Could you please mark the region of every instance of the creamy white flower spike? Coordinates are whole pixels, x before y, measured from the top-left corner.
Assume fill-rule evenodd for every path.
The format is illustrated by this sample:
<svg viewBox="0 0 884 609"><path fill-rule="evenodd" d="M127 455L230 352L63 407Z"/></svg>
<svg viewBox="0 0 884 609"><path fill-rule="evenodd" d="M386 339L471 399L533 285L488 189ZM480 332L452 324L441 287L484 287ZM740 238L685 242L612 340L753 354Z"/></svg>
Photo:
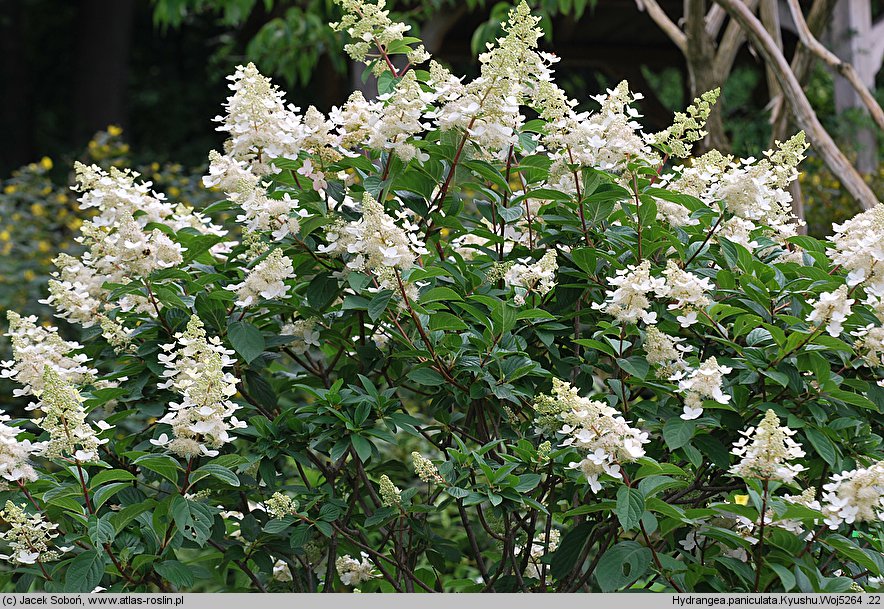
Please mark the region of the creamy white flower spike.
<svg viewBox="0 0 884 609"><path fill-rule="evenodd" d="M31 443L29 439L19 440L18 437L23 430L6 424L11 418L5 414L0 416L0 477L7 481L21 483L37 480L38 476L32 465L30 460L32 456L42 453L45 447L42 443Z"/></svg>
<svg viewBox="0 0 884 609"><path fill-rule="evenodd" d="M9 547L9 554L0 554L1 559L17 565L30 565L55 561L72 548L58 547L51 549L54 544L52 540L58 536L56 524L46 521L40 513L30 514L26 512L25 505L16 505L11 501L7 501L4 508L0 513L0 519L9 524L10 529L0 532L0 537Z"/></svg>
<svg viewBox="0 0 884 609"><path fill-rule="evenodd" d="M386 0L335 0L342 8L344 13L340 22L329 24L335 31L347 33L354 41L344 46L344 50L353 60L369 65L376 60L375 73L378 74L390 68L380 56L379 47L386 49L395 43L402 41L404 36L412 27L406 24L392 21L389 17L389 10L385 10ZM409 45L405 54L410 64L417 65L429 59L429 55L422 45L415 47Z"/></svg>
<svg viewBox="0 0 884 609"><path fill-rule="evenodd" d="M66 380L76 385L80 385L93 382L98 371L86 365L89 359L85 354L73 354L84 347L76 342L63 340L57 333L57 328L50 326L37 326L37 316L23 317L13 311L8 311L9 331L5 334L12 343L12 360L1 362L0 377L14 380L24 387L13 389L13 396L18 397L26 395L36 396L43 390L45 369L49 367Z"/></svg>
<svg viewBox="0 0 884 609"><path fill-rule="evenodd" d="M832 529L836 529L843 523L850 524L862 522L879 522L884 520L884 461L879 461L867 467L843 472L832 476L830 482L823 486L825 493L822 498L823 510L826 524Z"/></svg>
<svg viewBox="0 0 884 609"><path fill-rule="evenodd" d="M833 224L835 234L829 238L834 247L831 257L832 265L839 265L848 271L847 285L852 287L863 283L868 293L880 297L884 296L884 204L880 203L873 208L857 215L841 224Z"/></svg>
<svg viewBox="0 0 884 609"><path fill-rule="evenodd" d="M676 301L668 306L669 310L681 311L683 315L676 317L682 327L688 327L697 321L697 312L705 309L711 302L705 293L714 290L714 286L708 278L698 276L679 267L671 258L663 272L666 280L665 289L658 291L657 295Z"/></svg>
<svg viewBox="0 0 884 609"><path fill-rule="evenodd" d="M555 414L564 424L559 431L567 436L561 446L573 446L586 454L580 462L570 463L569 467L580 470L590 485L591 490L596 493L601 489L600 476L606 474L616 479L622 479L621 464L632 462L643 456L645 452L643 445L649 442L648 434L630 426L620 412L604 403L580 396L577 389L566 382L553 378L553 394L536 397L535 410L546 415Z"/></svg>
<svg viewBox="0 0 884 609"><path fill-rule="evenodd" d="M96 432L87 421L82 397L76 387L47 365L44 372L42 391L38 394L39 401L28 406L27 410L40 410L43 416L33 419L35 423L50 434L49 441L43 446L40 454L49 458L70 458L79 462L89 462L98 460L98 447L110 441L106 438L99 438L98 434L111 427Z"/></svg>
<svg viewBox="0 0 884 609"><path fill-rule="evenodd" d="M851 315L851 308L855 301L848 297L848 288L845 284L833 292L822 293L817 301L809 300L808 304L814 308L807 318L808 322L818 327L825 326L827 332L834 337L840 336L843 330L843 322Z"/></svg>
<svg viewBox="0 0 884 609"><path fill-rule="evenodd" d="M503 277L505 284L515 290L514 303L518 306L524 305L527 294L535 293L542 297L552 290L555 286L555 275L558 268L557 259L557 253L554 248L546 251L539 261L531 263L530 258L522 259L516 264L510 267Z"/></svg>
<svg viewBox="0 0 884 609"><path fill-rule="evenodd" d="M790 462L805 456L800 444L792 439L796 432L784 426L780 426L780 421L774 411L769 409L758 426L740 432L742 436L735 444L731 453L741 458L739 462L730 469L731 473L745 479L776 480L790 484L798 474L806 469L802 466Z"/></svg>
<svg viewBox="0 0 884 609"><path fill-rule="evenodd" d="M659 378L669 378L688 367L684 359L684 355L692 350L690 346L681 344L687 339L672 337L662 332L655 326L647 326L644 344L647 362L657 368L656 373Z"/></svg>
<svg viewBox="0 0 884 609"><path fill-rule="evenodd" d="M618 269L615 276L608 279L609 284L616 287L615 291L607 290L605 303L593 303L592 307L614 317L619 322L623 324L634 324L640 320L647 324L655 324L657 320L657 313L650 311L651 302L648 294L657 293L666 293L666 282L664 278L657 278L650 275L650 261L646 260L637 266L630 265L625 269Z"/></svg>
<svg viewBox="0 0 884 609"><path fill-rule="evenodd" d="M82 193L79 200L83 209L95 208L99 213L84 223L78 241L88 250L78 258L63 254L55 259L57 270L49 284L50 297L39 302L53 306L62 318L89 327L97 322L101 313L116 306L125 311L133 310L155 316L156 310L144 295L130 294L115 303L108 302L109 292L103 287L105 283L125 285L133 280L149 276L152 272L177 266L183 261L183 248L157 227L149 231L146 227L149 223L163 224L174 231L193 229L202 234L223 237L227 232L190 207L167 202L164 196L150 190L151 182L135 183L138 173L113 169L107 172L97 166L87 166L76 163L78 185L74 189ZM216 253L224 252L230 244L221 242L211 249Z"/></svg>
<svg viewBox="0 0 884 609"><path fill-rule="evenodd" d="M690 420L698 418L703 414L703 400L710 399L722 404L728 404L731 397L723 392L723 376L733 371L730 367L718 364L716 357L710 357L697 368L690 371L684 379L681 372L671 378L679 381L678 390L683 395L684 403L684 411L680 418Z"/></svg>
<svg viewBox="0 0 884 609"><path fill-rule="evenodd" d="M236 292L237 296L236 305L244 307L251 306L262 299L266 300L283 299L287 297L290 286L286 285L285 281L295 277L291 259L283 254L282 249L275 249L252 269L247 272L243 282L228 286L226 289Z"/></svg>
<svg viewBox="0 0 884 609"><path fill-rule="evenodd" d="M377 576L374 571L374 566L368 559L368 554L361 552L361 562L354 559L348 554L340 557L335 561L336 570L342 583L347 586L356 586Z"/></svg>
<svg viewBox="0 0 884 609"><path fill-rule="evenodd" d="M189 458L201 455L216 456L223 445L233 440L229 432L248 426L232 415L240 408L229 399L237 392L237 379L224 369L234 366L235 361L229 357L235 352L225 348L218 337L208 337L200 319L194 315L189 321L185 332L176 334L177 343L162 345L164 353L157 356L166 368L164 375L168 380L157 387L170 388L183 397L181 403L169 402L169 412L158 422L169 424L175 437L171 440L164 433L158 440L151 440L152 444L167 447L172 452L182 457Z"/></svg>
<svg viewBox="0 0 884 609"><path fill-rule="evenodd" d="M238 66L234 74L228 77L230 90L234 92L224 104L226 115L214 118L220 125L216 130L228 133L229 137L225 146L226 152L238 161L244 162L253 173L260 176L274 171L270 164L277 157L296 157L304 135L302 120L295 107L286 107L284 93L267 78L261 74L252 62L244 66Z"/></svg>

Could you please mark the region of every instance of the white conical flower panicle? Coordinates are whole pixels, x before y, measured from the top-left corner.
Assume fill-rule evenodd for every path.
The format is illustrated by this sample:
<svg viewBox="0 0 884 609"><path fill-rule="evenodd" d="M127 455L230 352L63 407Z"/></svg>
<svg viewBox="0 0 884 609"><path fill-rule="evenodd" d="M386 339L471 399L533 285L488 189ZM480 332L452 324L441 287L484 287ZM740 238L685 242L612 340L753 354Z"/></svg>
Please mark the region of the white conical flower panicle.
<svg viewBox="0 0 884 609"><path fill-rule="evenodd" d="M410 64L416 65L428 60L429 56L422 46L415 47L407 46L399 42L412 27L404 23L392 21L389 17L389 9L385 10L386 0L335 0L343 9L342 21L329 24L335 31L347 33L353 41L344 46L345 52L355 61L371 65L375 63L375 74L390 68L381 57L379 48L387 49L392 46L407 49L405 53Z"/></svg>
<svg viewBox="0 0 884 609"><path fill-rule="evenodd" d="M396 294L400 294L399 273L409 270L415 266L419 257L427 252L418 227L410 218L410 214L403 207L397 210L395 218L386 213L383 207L370 193L365 192L362 204L363 218L349 222L340 221L328 229L326 236L328 244L318 248L318 252L337 257L347 256L346 266L347 270L374 273L380 289L390 289ZM416 298L416 291L412 285L407 285L403 282L408 298Z"/></svg>
<svg viewBox="0 0 884 609"><path fill-rule="evenodd" d="M861 468L833 475L830 482L822 487L825 492L822 498L823 513L826 517L825 521L831 529L836 529L843 523L850 524L862 522L877 522L884 521L884 461L879 461L866 468Z"/></svg>
<svg viewBox="0 0 884 609"><path fill-rule="evenodd" d="M655 326L647 326L644 344L647 362L651 365L657 367L657 376L661 378L669 378L686 369L687 365L683 358L685 353L691 352L691 346L682 345L685 339L670 336L662 332Z"/></svg>
<svg viewBox="0 0 884 609"><path fill-rule="evenodd" d="M43 388L39 395L39 401L28 406L28 410L40 410L44 416L34 419L35 423L48 432L50 437L40 453L48 458L69 458L79 462L90 462L98 459L98 447L108 442L108 438L100 439L95 431L87 421L82 397L76 387L47 365L44 372ZM101 431L106 431L112 427L104 425Z"/></svg>
<svg viewBox="0 0 884 609"><path fill-rule="evenodd" d="M10 526L9 530L0 532L0 537L9 547L9 555L0 555L0 558L16 565L35 565L58 560L62 554L72 548L57 547L51 550L53 538L57 537L56 525L45 520L40 513L28 514L25 509L26 505L16 505L11 501L7 501L4 508L0 513L0 518Z"/></svg>
<svg viewBox="0 0 884 609"><path fill-rule="evenodd" d="M503 277L505 284L515 290L514 302L518 306L524 305L526 294L535 293L542 297L555 287L555 275L558 268L556 250L550 248L540 260L532 264L528 258L520 260L517 264L510 267Z"/></svg>
<svg viewBox="0 0 884 609"><path fill-rule="evenodd" d="M11 341L13 360L1 362L0 377L14 380L24 387L13 389L13 396L37 395L42 391L45 367L49 367L65 379L77 385L88 383L93 381L98 371L85 365L90 359L84 354L72 354L83 348L80 344L62 339L57 332L57 328L49 326L38 326L36 316L23 317L13 311L8 311L9 332L5 334Z"/></svg>
<svg viewBox="0 0 884 609"><path fill-rule="evenodd" d="M374 570L374 565L368 560L368 556L364 551L361 555L361 562L354 559L348 554L338 558L335 562L335 566L342 583L347 586L355 586L376 577Z"/></svg>
<svg viewBox="0 0 884 609"><path fill-rule="evenodd" d="M256 175L271 173L270 161L278 157L296 157L304 135L301 117L295 108L286 107L284 93L267 78L261 74L252 62L244 66L237 66L235 74L228 76L230 90L234 92L224 104L226 115L214 118L221 125L216 129L229 134L225 149L235 160L245 162Z"/></svg>
<svg viewBox="0 0 884 609"><path fill-rule="evenodd" d="M38 476L30 461L31 456L40 453L45 449L42 443L32 443L28 440L19 440L20 429L5 424L11 419L8 415L0 415L0 477L7 481L22 483L36 480Z"/></svg>
<svg viewBox="0 0 884 609"><path fill-rule="evenodd" d="M640 320L647 324L655 324L657 320L657 313L650 311L651 302L648 294L655 293L666 293L666 283L664 278L656 278L651 275L650 268L650 261L646 260L637 266L630 265L625 269L618 269L615 276L608 279L609 284L616 287L616 290L606 290L606 300L602 303L592 303L594 308L614 317L619 322L623 324L633 324Z"/></svg>
<svg viewBox="0 0 884 609"><path fill-rule="evenodd" d="M822 293L817 301L807 301L813 308L807 318L808 322L819 327L825 326L827 332L834 337L839 337L843 330L843 323L851 315L851 308L855 301L848 297L848 287L843 285L833 292Z"/></svg>
<svg viewBox="0 0 884 609"><path fill-rule="evenodd" d="M236 292L237 298L236 305L244 307L249 306L261 300L283 299L287 297L289 288L285 281L294 277L294 269L291 260L283 254L282 249L275 249L252 269L247 272L243 282L228 286L227 289Z"/></svg>
<svg viewBox="0 0 884 609"><path fill-rule="evenodd" d="M678 391L683 394L684 402L684 410L681 419L688 420L699 418L703 412L703 400L710 399L722 404L728 404L731 398L723 390L723 382L724 376L732 371L730 367L718 364L716 357L710 357L701 364L698 368L690 370L687 374L680 372L673 376L670 380L679 380Z"/></svg>
<svg viewBox="0 0 884 609"><path fill-rule="evenodd" d="M164 434L150 443L167 447L174 453L186 458L202 455L216 456L220 447L232 440L229 432L247 427L233 415L240 407L228 399L236 393L237 378L223 369L233 366L235 362L229 356L235 352L225 349L218 337L207 337L201 320L194 314L188 323L185 332L176 334L177 343L161 345L166 354L160 354L159 358L166 368L164 375L168 380L158 387L172 389L184 398L180 403L170 402L169 411L159 422L171 425L174 438L170 439Z"/></svg>
<svg viewBox="0 0 884 609"><path fill-rule="evenodd" d="M857 215L841 224L832 225L836 233L829 238L835 248L831 257L832 265L838 265L848 271L847 283L850 287L864 283L868 292L877 296L884 296L884 204L880 203L873 208Z"/></svg>
<svg viewBox="0 0 884 609"><path fill-rule="evenodd" d="M731 473L745 479L776 480L790 484L800 472L804 471L805 467L789 462L801 458L805 455L800 445L791 438L796 432L784 426L780 426L780 422L774 411L769 409L758 427L741 431L742 437L735 444L731 453L741 458L739 462L730 469Z"/></svg>
<svg viewBox="0 0 884 609"><path fill-rule="evenodd" d="M703 311L711 302L705 293L713 290L714 286L708 278L698 276L681 268L670 258L663 273L666 283L665 289L659 292L658 295L676 301L668 306L668 310L679 310L684 314L676 317L682 327L689 327L696 322L698 312Z"/></svg>
<svg viewBox="0 0 884 609"><path fill-rule="evenodd" d="M644 444L649 442L648 434L630 426L623 416L615 409L602 402L589 399L579 395L578 390L566 382L553 378L553 395L541 395L536 398L535 409L547 415L557 412L559 420L563 422L560 432L567 436L561 446L573 446L586 455L580 462L571 463L570 467L581 470L594 493L601 489L599 478L603 473L618 479L622 479L621 464L632 462L645 455Z"/></svg>

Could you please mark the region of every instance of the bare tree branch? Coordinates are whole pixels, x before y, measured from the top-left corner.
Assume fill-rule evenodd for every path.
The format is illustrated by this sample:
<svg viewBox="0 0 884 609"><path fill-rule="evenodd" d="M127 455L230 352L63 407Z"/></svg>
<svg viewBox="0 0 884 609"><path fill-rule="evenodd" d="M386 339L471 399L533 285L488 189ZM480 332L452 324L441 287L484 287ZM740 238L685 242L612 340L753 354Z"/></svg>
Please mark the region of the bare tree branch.
<svg viewBox="0 0 884 609"><path fill-rule="evenodd" d="M735 60L740 48L745 40L745 36L741 27L734 21L729 22L718 48L716 55L714 68L716 73L720 75L724 82L732 70ZM743 0L751 12L754 11L759 0Z"/></svg>
<svg viewBox="0 0 884 609"><path fill-rule="evenodd" d="M864 209L871 209L878 203L877 199L871 190L841 151L820 123L785 58L760 22L744 4L738 0L714 0L726 10L731 17L741 25L756 49L772 68L799 127L805 131L811 143L829 167L840 179L850 193L861 205Z"/></svg>
<svg viewBox="0 0 884 609"><path fill-rule="evenodd" d="M685 35L681 30L668 16L665 12L655 0L635 0L638 10L647 12L648 14L667 35L672 41L683 53L687 53L687 39Z"/></svg>
<svg viewBox="0 0 884 609"><path fill-rule="evenodd" d="M811 52L843 76L854 88L879 128L884 130L884 112L881 107L860 78L854 67L849 63L843 61L818 41L813 35L809 29L797 0L787 0L788 4L802 44L808 48Z"/></svg>

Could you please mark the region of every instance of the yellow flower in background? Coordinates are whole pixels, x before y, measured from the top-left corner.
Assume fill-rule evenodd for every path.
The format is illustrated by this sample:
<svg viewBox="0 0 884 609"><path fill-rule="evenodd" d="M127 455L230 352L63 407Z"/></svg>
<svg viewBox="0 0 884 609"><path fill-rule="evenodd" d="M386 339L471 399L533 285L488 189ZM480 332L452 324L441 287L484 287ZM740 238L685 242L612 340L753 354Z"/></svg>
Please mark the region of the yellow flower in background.
<svg viewBox="0 0 884 609"><path fill-rule="evenodd" d="M82 226L83 220L77 217L73 217L72 219L67 222L67 226L70 230L75 231L79 229Z"/></svg>
<svg viewBox="0 0 884 609"><path fill-rule="evenodd" d="M47 171L51 170L53 167L53 162L51 158L43 156L39 163L42 168Z"/></svg>
<svg viewBox="0 0 884 609"><path fill-rule="evenodd" d="M62 204L67 203L68 199L68 195L64 193L60 193L56 195L55 200L57 203L61 203Z"/></svg>
<svg viewBox="0 0 884 609"><path fill-rule="evenodd" d="M7 242L10 240L10 234L8 230L4 229L0 234L0 241Z"/></svg>
<svg viewBox="0 0 884 609"><path fill-rule="evenodd" d="M13 194L17 189L16 185L12 184L11 184L4 187L4 193L7 194Z"/></svg>
<svg viewBox="0 0 884 609"><path fill-rule="evenodd" d="M118 137L123 133L123 129L116 125L108 125L107 130L108 134L113 137Z"/></svg>
<svg viewBox="0 0 884 609"><path fill-rule="evenodd" d="M43 205L39 203L35 203L30 206L31 213L35 216L39 217L45 215L45 209Z"/></svg>
<svg viewBox="0 0 884 609"><path fill-rule="evenodd" d="M41 195L45 196L51 193L52 191L52 187L50 186L45 186L41 191Z"/></svg>
<svg viewBox="0 0 884 609"><path fill-rule="evenodd" d="M170 196L174 197L178 197L181 193L181 191L178 187L174 186L170 186L169 188L168 186L167 192Z"/></svg>
<svg viewBox="0 0 884 609"><path fill-rule="evenodd" d="M735 504L744 506L748 505L749 499L749 495L734 495L734 502Z"/></svg>
<svg viewBox="0 0 884 609"><path fill-rule="evenodd" d="M33 270L29 269L28 269L24 271L23 276L25 280L29 282L34 280L36 277L36 275Z"/></svg>
<svg viewBox="0 0 884 609"><path fill-rule="evenodd" d="M48 241L44 240L40 240L38 243L38 250L43 253L49 252L51 249L51 245Z"/></svg>

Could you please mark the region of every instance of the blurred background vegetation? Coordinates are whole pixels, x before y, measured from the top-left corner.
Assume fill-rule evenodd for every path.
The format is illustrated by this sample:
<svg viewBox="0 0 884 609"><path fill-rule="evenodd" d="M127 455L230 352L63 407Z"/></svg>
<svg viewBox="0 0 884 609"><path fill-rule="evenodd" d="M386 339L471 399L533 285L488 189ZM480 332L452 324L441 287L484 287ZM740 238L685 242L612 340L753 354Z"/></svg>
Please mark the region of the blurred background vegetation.
<svg viewBox="0 0 884 609"><path fill-rule="evenodd" d="M200 187L207 151L224 141L211 122L228 93L225 77L240 63L252 60L286 90L290 101L303 108L312 104L324 111L344 101L354 86L373 94L372 86L341 52L343 41L326 25L341 15L333 0L0 0L0 127L5 145L0 147L0 313L9 308L50 318L36 301L43 296L52 258L61 250L77 247L73 237L82 217L70 188L72 160L133 167L171 198L201 206L215 196ZM690 100L684 57L635 0L529 0L543 18L544 46L562 57L557 67L560 82L573 97L585 100L624 79L646 95L641 107L647 129L662 129ZM409 22L436 58L471 77L477 71L476 53L497 36L510 4L485 0L388 0L395 18ZM723 120L734 155L757 156L768 147L770 110L764 66L748 45L743 45L722 94ZM821 161L810 153L801 180L810 234L822 236L859 209ZM862 111L835 112L833 75L818 63L805 89L823 124L850 156L859 129L868 131L871 121ZM884 173L877 167L864 175L880 199L884 190ZM796 45L796 38L784 30L782 43L789 56ZM671 15L681 12L681 0L659 2ZM882 12L881 1L873 0L875 18ZM876 95L883 96L879 72Z"/></svg>

